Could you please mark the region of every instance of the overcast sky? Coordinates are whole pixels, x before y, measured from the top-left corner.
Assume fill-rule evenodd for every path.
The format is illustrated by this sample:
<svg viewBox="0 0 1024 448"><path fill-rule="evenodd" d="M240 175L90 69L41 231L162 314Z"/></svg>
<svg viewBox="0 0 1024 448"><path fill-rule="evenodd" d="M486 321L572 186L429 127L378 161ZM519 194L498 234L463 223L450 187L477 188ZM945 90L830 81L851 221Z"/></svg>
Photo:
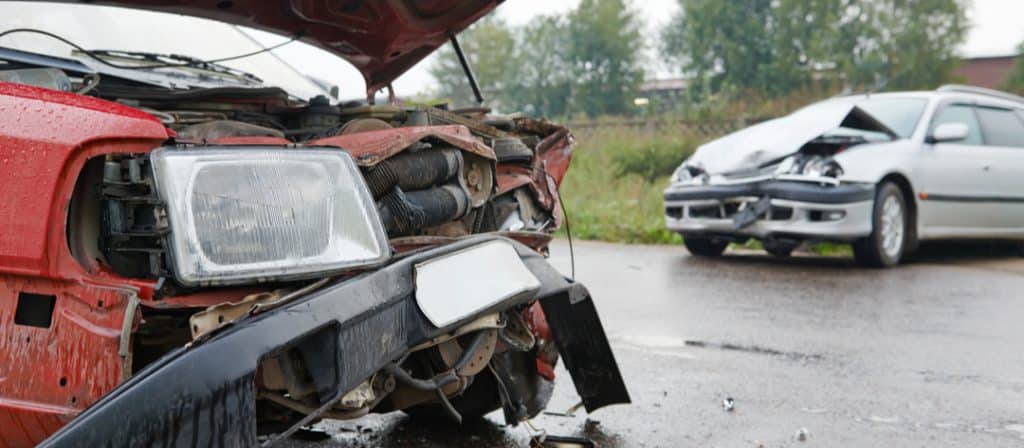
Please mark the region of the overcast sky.
<svg viewBox="0 0 1024 448"><path fill-rule="evenodd" d="M982 56L1005 55L1014 53L1016 45L1024 39L1024 0L973 0L968 9L968 17L972 25L967 41L960 50L961 54L967 56ZM563 13L572 9L578 4L580 0L508 0L499 7L497 14L512 24L517 25L526 23L536 16ZM678 0L634 0L633 3L645 21L648 44L652 48L656 46L657 32L678 9ZM427 91L432 87L433 81L427 70L430 63L430 57L395 82L396 90L406 93ZM664 69L659 68L658 74L664 74Z"/></svg>

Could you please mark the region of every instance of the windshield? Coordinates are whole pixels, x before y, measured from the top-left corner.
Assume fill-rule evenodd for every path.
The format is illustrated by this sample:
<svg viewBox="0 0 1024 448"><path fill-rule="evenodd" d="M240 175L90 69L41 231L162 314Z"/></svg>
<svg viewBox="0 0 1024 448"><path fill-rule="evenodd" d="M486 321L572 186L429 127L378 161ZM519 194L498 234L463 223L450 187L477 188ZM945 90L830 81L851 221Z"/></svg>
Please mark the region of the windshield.
<svg viewBox="0 0 1024 448"><path fill-rule="evenodd" d="M908 138L913 134L927 104L929 100L922 98L883 96L850 96L846 97L835 98L810 105L800 111L802 113L814 113L815 109L835 104L846 104L853 103L897 134L902 139ZM882 135L861 130L841 128L856 134L873 134Z"/></svg>
<svg viewBox="0 0 1024 448"><path fill-rule="evenodd" d="M862 98L856 102L857 106L864 110L898 134L902 138L908 138L913 134L927 104L927 100L922 98Z"/></svg>
<svg viewBox="0 0 1024 448"><path fill-rule="evenodd" d="M101 6L12 2L0 2L0 8L4 13L0 18L0 31L18 28L33 28L59 35L87 49L96 49L183 55L204 60L249 53L286 40L286 38L214 21L179 15ZM291 47L290 52L265 53L222 63L228 67L252 74L262 80L265 86L280 87L299 99L307 99L320 95L328 95L332 84L310 75L307 68L286 59L280 54L294 54L296 50L316 53L316 64L336 70L345 69L356 72L352 66L342 59L300 42L292 42L285 47ZM0 38L0 46L65 58L75 58L94 68L100 67L99 63L89 57L54 39L38 35L17 33ZM359 88L346 90L358 92Z"/></svg>

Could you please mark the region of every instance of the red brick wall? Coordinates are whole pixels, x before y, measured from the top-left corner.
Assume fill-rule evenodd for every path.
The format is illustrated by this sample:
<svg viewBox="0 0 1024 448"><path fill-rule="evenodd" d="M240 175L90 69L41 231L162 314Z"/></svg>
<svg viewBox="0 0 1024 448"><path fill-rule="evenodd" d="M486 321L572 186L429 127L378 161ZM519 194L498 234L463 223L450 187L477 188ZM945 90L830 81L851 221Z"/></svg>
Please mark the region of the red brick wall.
<svg viewBox="0 0 1024 448"><path fill-rule="evenodd" d="M1003 57L994 57L963 59L960 66L954 72L954 76L962 79L962 82L971 85L988 88L999 89L1003 88L1004 82L1012 70L1015 62L1016 56L1007 56Z"/></svg>

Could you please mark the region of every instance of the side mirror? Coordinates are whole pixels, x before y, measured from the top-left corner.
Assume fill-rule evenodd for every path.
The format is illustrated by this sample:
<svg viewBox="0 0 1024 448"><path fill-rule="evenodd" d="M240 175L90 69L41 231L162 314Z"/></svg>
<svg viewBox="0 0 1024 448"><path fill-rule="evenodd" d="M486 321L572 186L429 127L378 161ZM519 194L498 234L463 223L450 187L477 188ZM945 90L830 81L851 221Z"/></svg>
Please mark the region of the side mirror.
<svg viewBox="0 0 1024 448"><path fill-rule="evenodd" d="M965 140L969 133L969 127L963 123L945 123L936 127L928 138L928 143L941 143L956 142Z"/></svg>

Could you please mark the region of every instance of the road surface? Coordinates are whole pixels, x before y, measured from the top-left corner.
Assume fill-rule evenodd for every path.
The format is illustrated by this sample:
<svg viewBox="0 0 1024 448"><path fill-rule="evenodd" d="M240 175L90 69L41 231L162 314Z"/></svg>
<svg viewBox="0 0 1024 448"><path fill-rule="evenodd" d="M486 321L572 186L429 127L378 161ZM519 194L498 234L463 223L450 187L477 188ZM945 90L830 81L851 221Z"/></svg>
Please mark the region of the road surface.
<svg viewBox="0 0 1024 448"><path fill-rule="evenodd" d="M848 259L801 256L781 261L758 253L731 253L718 260L697 259L674 246L632 246L576 241L576 276L593 292L635 404L572 416L543 415L533 422L537 429L558 435L586 435L609 447L656 447L699 446L732 447L827 446L860 447L1024 446L1024 260L996 247L945 246L932 249L912 263L890 270L861 270ZM422 446L426 447L527 446L529 429L500 427L500 418L455 429L420 425L397 413L348 422L327 421L320 425L331 437L322 441L290 441L289 446L330 447ZM562 370L550 411L565 411L577 401L567 373ZM570 266L566 242L556 242L551 261L568 275ZM735 401L731 413L722 408L726 397Z"/></svg>

